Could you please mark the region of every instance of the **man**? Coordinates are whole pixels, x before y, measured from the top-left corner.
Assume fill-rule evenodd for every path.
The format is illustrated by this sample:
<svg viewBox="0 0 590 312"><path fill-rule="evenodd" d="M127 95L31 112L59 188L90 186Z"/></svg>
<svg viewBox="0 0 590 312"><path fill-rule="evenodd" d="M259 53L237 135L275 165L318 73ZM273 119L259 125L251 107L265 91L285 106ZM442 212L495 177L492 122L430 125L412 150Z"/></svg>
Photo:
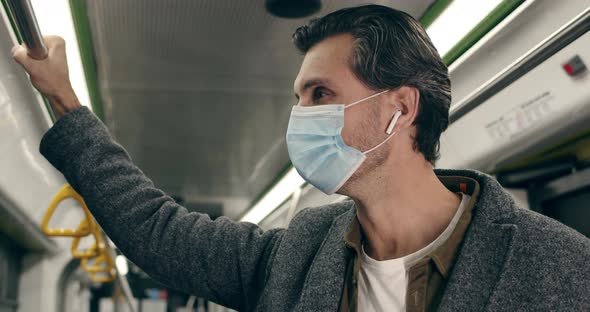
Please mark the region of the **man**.
<svg viewBox="0 0 590 312"><path fill-rule="evenodd" d="M491 177L474 171L433 170L441 132L446 130L451 99L448 72L421 25L407 14L386 7L373 5L339 10L298 29L293 36L296 46L306 55L294 85L299 104L293 108L287 134L288 153L296 169L308 181L326 193L339 192L353 200L300 212L286 229L263 231L253 224L232 222L224 217L212 222L205 214L189 213L158 189L134 166L123 148L111 139L106 129L86 108L81 108L69 84L63 39L47 38L48 60L32 61L21 46L14 51L15 58L30 73L33 84L48 98L59 120L42 139L40 151L84 198L103 229L129 258L157 280L178 289L243 311L359 311L586 310L590 309L590 273L586 266L590 259L590 241L577 232L541 215L517 208L513 200Z"/></svg>

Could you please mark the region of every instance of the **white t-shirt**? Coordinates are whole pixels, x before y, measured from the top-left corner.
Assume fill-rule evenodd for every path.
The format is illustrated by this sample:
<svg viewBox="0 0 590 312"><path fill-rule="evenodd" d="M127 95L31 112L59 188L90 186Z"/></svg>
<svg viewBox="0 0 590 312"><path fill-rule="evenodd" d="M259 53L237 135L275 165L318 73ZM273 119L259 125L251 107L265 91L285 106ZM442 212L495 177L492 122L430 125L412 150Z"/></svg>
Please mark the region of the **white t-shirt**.
<svg viewBox="0 0 590 312"><path fill-rule="evenodd" d="M444 243L452 233L470 199L469 195L463 194L461 202L453 218L445 230L435 240L425 247L409 255L400 258L382 261L378 261L371 258L362 250L360 271L358 278L358 311L368 312L387 311L405 311L405 299L407 287L407 270L415 264Z"/></svg>

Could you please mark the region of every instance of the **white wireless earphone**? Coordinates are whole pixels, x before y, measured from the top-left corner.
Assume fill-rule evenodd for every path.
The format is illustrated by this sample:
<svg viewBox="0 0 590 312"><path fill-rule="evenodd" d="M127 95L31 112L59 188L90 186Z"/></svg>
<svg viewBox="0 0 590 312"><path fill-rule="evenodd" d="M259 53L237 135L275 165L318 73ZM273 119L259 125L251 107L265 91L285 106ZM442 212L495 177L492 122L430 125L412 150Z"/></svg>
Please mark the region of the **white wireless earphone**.
<svg viewBox="0 0 590 312"><path fill-rule="evenodd" d="M394 128L399 118L402 114L402 111L400 110L396 111L396 112L392 118L391 122L390 122L386 131L387 134L392 134Z"/></svg>

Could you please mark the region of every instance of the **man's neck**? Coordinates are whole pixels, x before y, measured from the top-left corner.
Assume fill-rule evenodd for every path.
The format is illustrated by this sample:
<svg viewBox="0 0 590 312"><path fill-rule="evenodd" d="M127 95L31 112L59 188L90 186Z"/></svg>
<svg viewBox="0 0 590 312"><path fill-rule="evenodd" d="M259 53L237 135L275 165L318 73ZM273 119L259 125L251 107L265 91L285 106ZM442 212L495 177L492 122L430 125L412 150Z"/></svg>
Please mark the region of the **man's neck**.
<svg viewBox="0 0 590 312"><path fill-rule="evenodd" d="M435 174L431 166L418 159L411 159L398 166L391 164L379 172L393 172L394 174L370 178L374 185L366 185L362 188L371 192L354 197L358 209L357 214L363 233L365 250L370 257L377 260L384 260L397 258L410 254L423 248L437 238L447 227L454 215L460 203L460 196L449 191L440 181Z"/></svg>

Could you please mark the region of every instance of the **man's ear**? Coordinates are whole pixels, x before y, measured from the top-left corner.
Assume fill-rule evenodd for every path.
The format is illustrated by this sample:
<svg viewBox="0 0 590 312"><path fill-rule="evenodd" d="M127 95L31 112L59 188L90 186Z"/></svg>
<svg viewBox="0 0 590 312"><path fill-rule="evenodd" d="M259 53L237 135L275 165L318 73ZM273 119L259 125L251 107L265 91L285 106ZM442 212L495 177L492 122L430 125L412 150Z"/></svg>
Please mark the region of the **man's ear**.
<svg viewBox="0 0 590 312"><path fill-rule="evenodd" d="M414 87L407 86L403 86L395 90L392 90L391 95L393 97L391 103L395 106L393 111L401 110L402 114L399 118L396 125L395 129L403 129L411 126L418 115L420 102L420 93L418 89Z"/></svg>

